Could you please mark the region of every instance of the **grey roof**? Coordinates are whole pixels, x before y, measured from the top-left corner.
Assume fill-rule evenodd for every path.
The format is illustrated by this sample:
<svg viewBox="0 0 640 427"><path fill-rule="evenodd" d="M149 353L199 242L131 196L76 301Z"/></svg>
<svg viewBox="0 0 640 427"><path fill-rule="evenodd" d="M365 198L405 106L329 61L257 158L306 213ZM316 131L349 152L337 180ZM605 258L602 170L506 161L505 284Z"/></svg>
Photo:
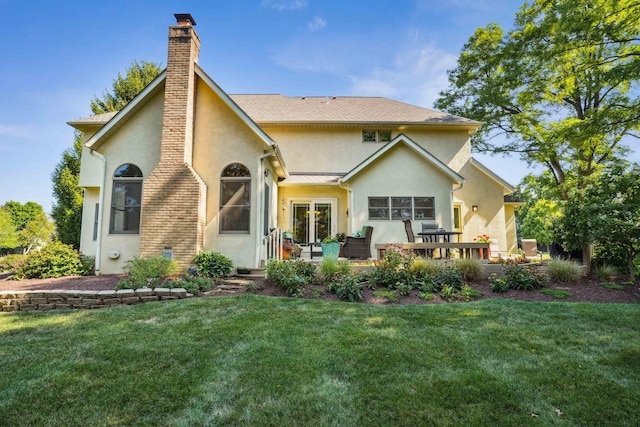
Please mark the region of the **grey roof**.
<svg viewBox="0 0 640 427"><path fill-rule="evenodd" d="M118 113L116 112L110 112L102 114L91 116L84 118L76 119L78 120L69 121L68 124L72 126L77 125L97 125L106 123Z"/></svg>
<svg viewBox="0 0 640 427"><path fill-rule="evenodd" d="M383 123L394 124L417 124L460 125L472 127L478 127L481 123L476 121L412 105L382 97L289 97L277 94L266 94L262 95L229 95L255 122L260 124L277 123L330 123L379 124Z"/></svg>

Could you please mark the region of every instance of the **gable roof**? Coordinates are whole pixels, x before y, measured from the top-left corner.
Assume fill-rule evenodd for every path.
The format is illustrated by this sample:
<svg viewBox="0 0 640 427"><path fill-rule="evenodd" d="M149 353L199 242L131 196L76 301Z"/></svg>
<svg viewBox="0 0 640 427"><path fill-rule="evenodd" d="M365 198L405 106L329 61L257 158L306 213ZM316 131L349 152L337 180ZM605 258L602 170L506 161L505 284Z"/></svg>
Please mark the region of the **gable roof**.
<svg viewBox="0 0 640 427"><path fill-rule="evenodd" d="M504 195L510 194L515 191L515 187L499 176L487 167L481 163L476 159L472 157L470 160L471 164L483 173L503 187L504 191Z"/></svg>
<svg viewBox="0 0 640 427"><path fill-rule="evenodd" d="M98 149L106 139L125 123L131 113L139 110L148 101L149 97L162 89L166 78L166 69L150 83L130 102L121 111L93 116L68 122L70 126L80 129L90 126L103 125L85 144L89 149ZM196 62L195 67L195 74L204 81L223 101L258 137L268 148L274 151L275 158L272 162L276 168L280 170L283 177L288 175L283 157L277 144L228 96L204 71Z"/></svg>
<svg viewBox="0 0 640 427"><path fill-rule="evenodd" d="M480 126L480 122L412 105L382 97L288 97L277 94L250 95L242 94L230 96L254 121L261 124L306 124L310 123L319 124L405 124L444 126L458 126L467 127L473 130Z"/></svg>
<svg viewBox="0 0 640 427"><path fill-rule="evenodd" d="M374 153L344 176L341 180L342 182L346 182L365 169L369 166L376 160L382 157L394 147L399 144L403 144L414 151L422 158L430 163L456 183L460 184L464 182L464 178L430 153L412 140L404 134L399 134L396 138Z"/></svg>

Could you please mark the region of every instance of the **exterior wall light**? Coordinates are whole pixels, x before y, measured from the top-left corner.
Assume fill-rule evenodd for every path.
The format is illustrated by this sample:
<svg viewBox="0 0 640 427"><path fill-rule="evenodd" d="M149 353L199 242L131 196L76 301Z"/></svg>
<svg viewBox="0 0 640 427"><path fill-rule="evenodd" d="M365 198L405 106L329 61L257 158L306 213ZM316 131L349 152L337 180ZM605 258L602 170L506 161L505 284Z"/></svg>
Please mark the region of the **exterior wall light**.
<svg viewBox="0 0 640 427"><path fill-rule="evenodd" d="M472 205L472 211L475 212L473 213L478 212L478 205Z"/></svg>

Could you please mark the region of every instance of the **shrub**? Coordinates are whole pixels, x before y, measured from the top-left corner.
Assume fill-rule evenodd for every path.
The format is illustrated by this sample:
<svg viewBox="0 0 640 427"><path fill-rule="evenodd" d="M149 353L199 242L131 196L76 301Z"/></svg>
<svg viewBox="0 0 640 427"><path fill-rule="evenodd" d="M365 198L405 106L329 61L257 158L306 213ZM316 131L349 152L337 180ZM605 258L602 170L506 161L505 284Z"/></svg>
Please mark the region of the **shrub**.
<svg viewBox="0 0 640 427"><path fill-rule="evenodd" d="M506 263L504 266L505 275L509 288L520 290L526 290L537 289L543 287L547 280L547 276L539 272L533 267L525 266L517 264L512 264Z"/></svg>
<svg viewBox="0 0 640 427"><path fill-rule="evenodd" d="M319 268L318 281L324 284L331 283L337 275L350 273L352 270L351 263L344 261L339 261L333 258L326 258L326 256L320 264ZM315 265L310 263L308 264Z"/></svg>
<svg viewBox="0 0 640 427"><path fill-rule="evenodd" d="M594 248L593 265L598 266L606 264L613 266L617 271L623 274L628 274L629 272L627 257L626 253L622 247L618 245L597 243ZM640 271L640 257L637 256L634 260L634 267L635 271Z"/></svg>
<svg viewBox="0 0 640 427"><path fill-rule="evenodd" d="M485 276L484 272L483 263L481 260L468 258L469 259L459 259L455 260L454 267L461 272L463 277L466 282L477 282L482 280Z"/></svg>
<svg viewBox="0 0 640 427"><path fill-rule="evenodd" d="M27 278L51 278L78 275L83 274L83 269L79 254L70 246L56 241L47 245L39 251L29 253L23 263L18 270L17 276Z"/></svg>
<svg viewBox="0 0 640 427"><path fill-rule="evenodd" d="M462 289L458 292L458 297L463 300L465 301L469 301L475 298L479 298L482 294L468 285L463 285Z"/></svg>
<svg viewBox="0 0 640 427"><path fill-rule="evenodd" d="M212 279L204 277L195 276L191 275L188 275L183 278L176 280L168 280L163 283L162 286L170 289L177 288L184 288L188 292L194 294L201 292L207 292L211 290L213 285Z"/></svg>
<svg viewBox="0 0 640 427"><path fill-rule="evenodd" d="M156 256L148 258L135 258L125 263L124 270L129 276L125 278L118 283L118 289L136 289L146 287L154 288L160 286L163 280L179 271L179 267L176 261L162 256Z"/></svg>
<svg viewBox="0 0 640 427"><path fill-rule="evenodd" d="M581 274L579 264L575 262L566 260L553 260L548 264L547 273L551 280L563 283L573 283L579 281Z"/></svg>
<svg viewBox="0 0 640 427"><path fill-rule="evenodd" d="M413 279L410 269L414 259L412 255L404 253L399 249L389 248L385 251L385 255L375 267L373 271L369 276L370 285L374 287L380 285L390 287L396 287L400 284L407 284L412 285Z"/></svg>
<svg viewBox="0 0 640 427"><path fill-rule="evenodd" d="M492 275L489 280L491 285L491 288L492 292L498 293L502 293L506 292L509 288L509 284L506 279L496 277L496 275Z"/></svg>
<svg viewBox="0 0 640 427"><path fill-rule="evenodd" d="M0 258L0 272L17 272L26 259L26 255L20 254L10 254Z"/></svg>
<svg viewBox="0 0 640 427"><path fill-rule="evenodd" d="M304 285L310 280L306 277L301 275L296 270L297 261L284 261L270 260L265 269L266 277L269 282L284 288L288 294L296 297L304 295ZM298 267L302 270L304 268Z"/></svg>
<svg viewBox="0 0 640 427"><path fill-rule="evenodd" d="M95 257L93 256L84 255L80 255L80 261L82 265L82 275L85 276L94 275L95 273Z"/></svg>
<svg viewBox="0 0 640 427"><path fill-rule="evenodd" d="M445 286L450 286L456 291L461 289L464 283L463 275L461 271L455 268L447 267L442 269L438 272L434 278L435 286L437 290L441 291Z"/></svg>
<svg viewBox="0 0 640 427"><path fill-rule="evenodd" d="M415 276L422 276L427 275L434 276L443 268L441 263L439 263L431 259L417 258L412 261L410 268L410 273Z"/></svg>
<svg viewBox="0 0 640 427"><path fill-rule="evenodd" d="M595 266L594 271L595 276L599 279L604 280L611 280L616 276L617 272L616 268L614 266L607 264L603 264L601 265Z"/></svg>
<svg viewBox="0 0 640 427"><path fill-rule="evenodd" d="M430 292L421 292L418 294L419 298L420 298L426 301L430 300L434 298L434 294Z"/></svg>
<svg viewBox="0 0 640 427"><path fill-rule="evenodd" d="M352 302L362 301L362 295L363 285L359 283L356 276L352 274L339 274L328 286L328 290L336 294L341 299L347 300Z"/></svg>
<svg viewBox="0 0 640 427"><path fill-rule="evenodd" d="M198 274L202 276L214 279L227 276L230 274L233 268L233 262L222 253L210 251L202 251L196 255L193 261L198 270Z"/></svg>

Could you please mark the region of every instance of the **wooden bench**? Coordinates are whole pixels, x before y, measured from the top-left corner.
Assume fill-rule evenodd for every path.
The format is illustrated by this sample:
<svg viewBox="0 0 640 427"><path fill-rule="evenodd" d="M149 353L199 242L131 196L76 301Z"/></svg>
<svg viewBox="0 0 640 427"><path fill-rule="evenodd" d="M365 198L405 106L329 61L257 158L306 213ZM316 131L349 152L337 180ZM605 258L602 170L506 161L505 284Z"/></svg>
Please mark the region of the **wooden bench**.
<svg viewBox="0 0 640 427"><path fill-rule="evenodd" d="M422 250L431 250L438 249L441 253L442 249L448 250L453 249L457 249L459 253L459 257L464 258L489 259L489 250L490 243L464 242L417 242L415 243L386 243L388 244L379 243L375 245L376 250L378 255L378 259L382 259L386 250L389 246L399 247L403 250L407 251Z"/></svg>

